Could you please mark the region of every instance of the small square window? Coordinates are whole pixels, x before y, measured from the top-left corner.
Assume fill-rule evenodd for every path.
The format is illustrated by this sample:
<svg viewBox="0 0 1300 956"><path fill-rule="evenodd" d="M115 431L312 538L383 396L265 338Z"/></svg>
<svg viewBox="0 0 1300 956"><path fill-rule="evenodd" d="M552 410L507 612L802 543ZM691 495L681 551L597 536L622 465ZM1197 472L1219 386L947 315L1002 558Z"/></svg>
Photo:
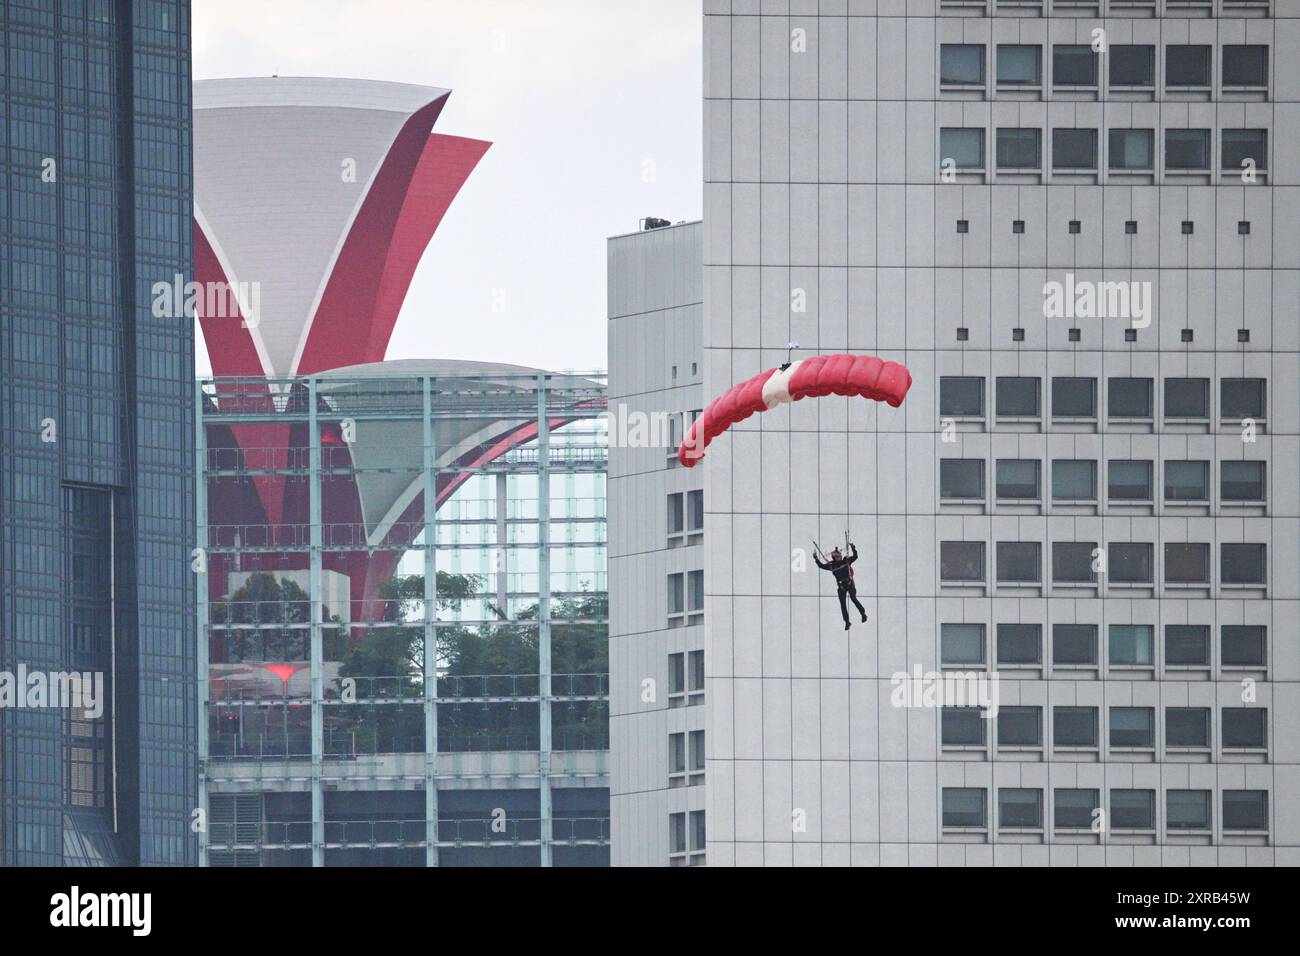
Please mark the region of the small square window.
<svg viewBox="0 0 1300 956"><path fill-rule="evenodd" d="M969 340L969 329L965 327L959 327L956 331L956 335L957 341L964 342Z"/></svg>
<svg viewBox="0 0 1300 956"><path fill-rule="evenodd" d="M1081 233L1081 220L1070 220L1068 224L1068 230L1069 234L1076 235Z"/></svg>
<svg viewBox="0 0 1300 956"><path fill-rule="evenodd" d="M1012 340L1016 342L1023 342L1025 339L1025 330L1022 328L1014 328L1012 331Z"/></svg>
<svg viewBox="0 0 1300 956"><path fill-rule="evenodd" d="M1137 329L1124 329L1124 338L1126 342L1136 342L1137 338Z"/></svg>
<svg viewBox="0 0 1300 956"><path fill-rule="evenodd" d="M951 161L957 169L981 169L984 165L984 128L940 128L940 156L941 162Z"/></svg>
<svg viewBox="0 0 1300 956"><path fill-rule="evenodd" d="M1125 222L1125 233L1129 235L1133 235L1137 234L1137 222L1133 220L1130 220Z"/></svg>
<svg viewBox="0 0 1300 956"><path fill-rule="evenodd" d="M1181 234L1186 235L1192 235L1194 232L1194 222L1189 220L1185 220L1181 222Z"/></svg>
<svg viewBox="0 0 1300 956"><path fill-rule="evenodd" d="M956 221L956 230L958 234L965 234L969 232L969 224L968 220L960 219Z"/></svg>
<svg viewBox="0 0 1300 956"><path fill-rule="evenodd" d="M1012 224L1012 230L1013 234L1023 234L1025 231L1025 224L1024 220L1014 220Z"/></svg>
<svg viewBox="0 0 1300 956"><path fill-rule="evenodd" d="M1194 334L1192 329L1185 328L1181 330L1180 335L1181 342L1190 343L1194 341Z"/></svg>
<svg viewBox="0 0 1300 956"><path fill-rule="evenodd" d="M1070 328L1068 331L1068 342L1081 342L1081 330L1078 328Z"/></svg>
<svg viewBox="0 0 1300 956"><path fill-rule="evenodd" d="M1249 235L1251 231L1251 223L1248 221L1239 221L1237 224L1237 233L1240 235Z"/></svg>
<svg viewBox="0 0 1300 956"><path fill-rule="evenodd" d="M1096 379L1083 377L1054 376L1052 380L1052 413L1054 418L1096 418Z"/></svg>
<svg viewBox="0 0 1300 956"><path fill-rule="evenodd" d="M1248 343L1250 340L1250 331L1247 329L1239 329L1237 333L1237 341L1240 343Z"/></svg>

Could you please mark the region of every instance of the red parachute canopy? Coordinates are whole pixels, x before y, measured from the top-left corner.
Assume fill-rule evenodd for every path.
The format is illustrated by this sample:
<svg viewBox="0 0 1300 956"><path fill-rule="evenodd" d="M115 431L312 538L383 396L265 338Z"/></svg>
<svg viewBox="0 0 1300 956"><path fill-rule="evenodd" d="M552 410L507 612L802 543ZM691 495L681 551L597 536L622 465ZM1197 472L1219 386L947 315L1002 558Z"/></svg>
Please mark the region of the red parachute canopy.
<svg viewBox="0 0 1300 956"><path fill-rule="evenodd" d="M692 425L679 448L678 459L687 468L695 465L713 439L736 423L785 402L828 395L858 396L899 407L912 383L911 373L904 365L874 356L841 354L815 356L794 362L785 367L770 369L731 387L709 405Z"/></svg>

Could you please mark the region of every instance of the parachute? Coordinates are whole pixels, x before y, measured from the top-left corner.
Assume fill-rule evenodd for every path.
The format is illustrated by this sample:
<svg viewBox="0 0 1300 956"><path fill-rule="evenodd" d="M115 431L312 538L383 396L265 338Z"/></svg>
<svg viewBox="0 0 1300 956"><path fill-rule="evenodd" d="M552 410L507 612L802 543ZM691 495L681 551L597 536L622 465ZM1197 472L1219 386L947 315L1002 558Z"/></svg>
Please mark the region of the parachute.
<svg viewBox="0 0 1300 956"><path fill-rule="evenodd" d="M768 370L733 386L712 402L692 425L679 447L678 460L684 467L692 467L704 456L704 451L714 438L735 424L758 412L766 411L786 402L829 395L857 396L886 403L893 407L901 405L913 381L906 366L874 356L841 353L815 356Z"/></svg>

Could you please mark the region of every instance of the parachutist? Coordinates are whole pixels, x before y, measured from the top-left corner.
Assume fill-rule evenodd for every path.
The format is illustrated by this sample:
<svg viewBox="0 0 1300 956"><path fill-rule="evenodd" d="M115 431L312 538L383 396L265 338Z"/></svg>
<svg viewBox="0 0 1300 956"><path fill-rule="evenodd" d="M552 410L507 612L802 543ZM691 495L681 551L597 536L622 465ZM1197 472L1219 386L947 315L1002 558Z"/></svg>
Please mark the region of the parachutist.
<svg viewBox="0 0 1300 956"><path fill-rule="evenodd" d="M818 567L832 572L836 580L839 603L846 631L851 627L847 606L847 600L851 599L861 615L861 622L867 622L867 613L857 597L852 565L858 558L857 546L849 542L850 555L845 557L837 546L829 555L830 561L824 562L814 554L814 560Z"/></svg>

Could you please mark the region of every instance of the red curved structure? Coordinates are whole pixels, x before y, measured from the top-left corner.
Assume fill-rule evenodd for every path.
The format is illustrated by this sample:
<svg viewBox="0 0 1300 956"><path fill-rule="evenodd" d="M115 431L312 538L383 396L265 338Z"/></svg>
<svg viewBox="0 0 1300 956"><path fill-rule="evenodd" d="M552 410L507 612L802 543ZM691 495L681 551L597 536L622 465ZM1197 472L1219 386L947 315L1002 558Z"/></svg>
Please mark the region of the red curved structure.
<svg viewBox="0 0 1300 956"><path fill-rule="evenodd" d="M909 370L901 364L874 356L841 353L815 356L765 371L733 386L712 402L692 425L678 449L678 460L684 467L693 467L704 455L704 451L714 438L738 422L783 403L830 395L857 396L898 407L903 401L913 381Z"/></svg>

